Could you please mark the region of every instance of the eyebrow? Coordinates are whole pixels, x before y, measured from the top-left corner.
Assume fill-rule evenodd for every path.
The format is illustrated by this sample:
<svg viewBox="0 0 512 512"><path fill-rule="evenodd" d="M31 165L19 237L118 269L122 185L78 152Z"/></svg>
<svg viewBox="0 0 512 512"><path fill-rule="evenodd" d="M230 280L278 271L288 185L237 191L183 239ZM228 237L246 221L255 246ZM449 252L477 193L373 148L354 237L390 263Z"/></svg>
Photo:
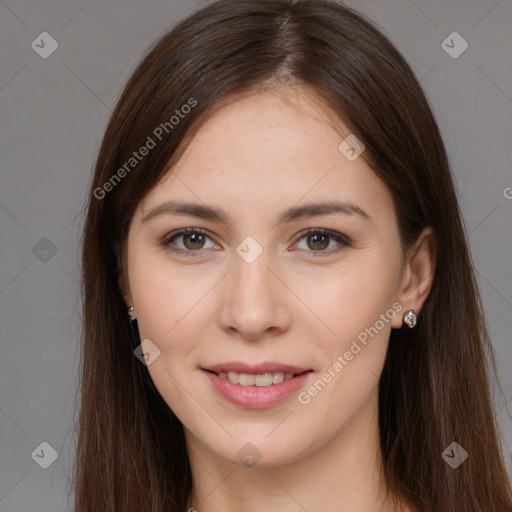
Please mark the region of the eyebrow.
<svg viewBox="0 0 512 512"><path fill-rule="evenodd" d="M372 217L358 206L349 201L347 202L329 201L331 202L320 202L310 203L300 206L295 206L282 211L278 217L277 223L286 223L310 217L340 213L347 215L357 215L370 222L373 221ZM146 223L155 217L163 214L193 216L201 219L217 221L228 224L232 221L231 215L223 209L197 203L169 200L157 206L149 211L142 219L142 223Z"/></svg>

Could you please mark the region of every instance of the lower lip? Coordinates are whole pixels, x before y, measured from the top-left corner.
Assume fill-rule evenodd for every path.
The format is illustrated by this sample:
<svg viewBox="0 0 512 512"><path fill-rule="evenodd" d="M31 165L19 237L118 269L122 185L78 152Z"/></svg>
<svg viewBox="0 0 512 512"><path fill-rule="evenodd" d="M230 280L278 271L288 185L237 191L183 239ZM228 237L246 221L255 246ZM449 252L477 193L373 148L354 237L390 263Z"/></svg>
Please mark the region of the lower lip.
<svg viewBox="0 0 512 512"><path fill-rule="evenodd" d="M236 405L241 407L259 409L274 406L287 398L301 387L312 373L311 371L306 372L277 384L273 384L265 387L251 386L244 386L237 384L233 384L229 380L221 378L217 375L208 371L203 370L216 390L223 398Z"/></svg>

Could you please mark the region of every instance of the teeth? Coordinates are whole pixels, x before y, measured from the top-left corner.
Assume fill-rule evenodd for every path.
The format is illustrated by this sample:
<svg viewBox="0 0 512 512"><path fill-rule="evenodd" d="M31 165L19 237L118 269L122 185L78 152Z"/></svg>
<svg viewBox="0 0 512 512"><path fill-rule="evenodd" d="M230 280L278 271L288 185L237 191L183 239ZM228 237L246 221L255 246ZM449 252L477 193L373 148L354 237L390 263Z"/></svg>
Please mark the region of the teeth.
<svg viewBox="0 0 512 512"><path fill-rule="evenodd" d="M250 386L267 387L274 384L278 384L286 380L290 379L295 375L292 373L288 373L278 372L258 374L256 375L243 373L231 372L221 372L217 375L223 379L228 380L232 383L244 386Z"/></svg>

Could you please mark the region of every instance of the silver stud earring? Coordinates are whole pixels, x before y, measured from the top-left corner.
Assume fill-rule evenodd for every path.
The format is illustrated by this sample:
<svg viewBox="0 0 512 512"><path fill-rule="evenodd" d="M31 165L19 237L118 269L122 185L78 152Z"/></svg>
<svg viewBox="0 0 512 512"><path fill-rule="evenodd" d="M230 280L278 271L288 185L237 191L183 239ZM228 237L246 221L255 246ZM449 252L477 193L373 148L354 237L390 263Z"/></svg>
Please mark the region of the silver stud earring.
<svg viewBox="0 0 512 512"><path fill-rule="evenodd" d="M132 306L128 308L128 314L130 318L131 321L135 320L137 317L136 318L135 308Z"/></svg>
<svg viewBox="0 0 512 512"><path fill-rule="evenodd" d="M416 312L412 309L405 311L403 318L403 321L410 327L408 328L412 328L416 325L417 321L417 317Z"/></svg>

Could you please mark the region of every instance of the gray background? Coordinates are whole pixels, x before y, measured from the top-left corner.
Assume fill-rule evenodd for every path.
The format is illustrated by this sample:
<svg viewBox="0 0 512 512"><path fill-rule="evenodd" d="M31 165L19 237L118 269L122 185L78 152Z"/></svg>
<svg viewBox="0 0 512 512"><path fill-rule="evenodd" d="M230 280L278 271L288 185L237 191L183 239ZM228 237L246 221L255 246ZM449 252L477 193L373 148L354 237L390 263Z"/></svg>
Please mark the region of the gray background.
<svg viewBox="0 0 512 512"><path fill-rule="evenodd" d="M1 177L0 200L0 512L72 510L73 499L69 481L73 458L73 420L78 368L80 307L78 297L80 231L83 225L81 211L104 128L122 86L147 47L177 21L205 3L196 1L36 1L0 0L0 47ZM512 183L512 65L511 52L512 0L371 0L350 3L376 21L408 59L427 92L449 150L491 334L499 363L504 393L497 397L499 418L505 432L507 461L512 470L512 428L509 414L512 409L512 275L510 264L512 245ZM30 45L45 30L58 42L58 49L45 60ZM43 470L30 455L45 441L59 453L56 462ZM442 48L442 42L456 30L470 45L458 58L453 58ZM460 42L447 40L452 52L461 49Z"/></svg>

